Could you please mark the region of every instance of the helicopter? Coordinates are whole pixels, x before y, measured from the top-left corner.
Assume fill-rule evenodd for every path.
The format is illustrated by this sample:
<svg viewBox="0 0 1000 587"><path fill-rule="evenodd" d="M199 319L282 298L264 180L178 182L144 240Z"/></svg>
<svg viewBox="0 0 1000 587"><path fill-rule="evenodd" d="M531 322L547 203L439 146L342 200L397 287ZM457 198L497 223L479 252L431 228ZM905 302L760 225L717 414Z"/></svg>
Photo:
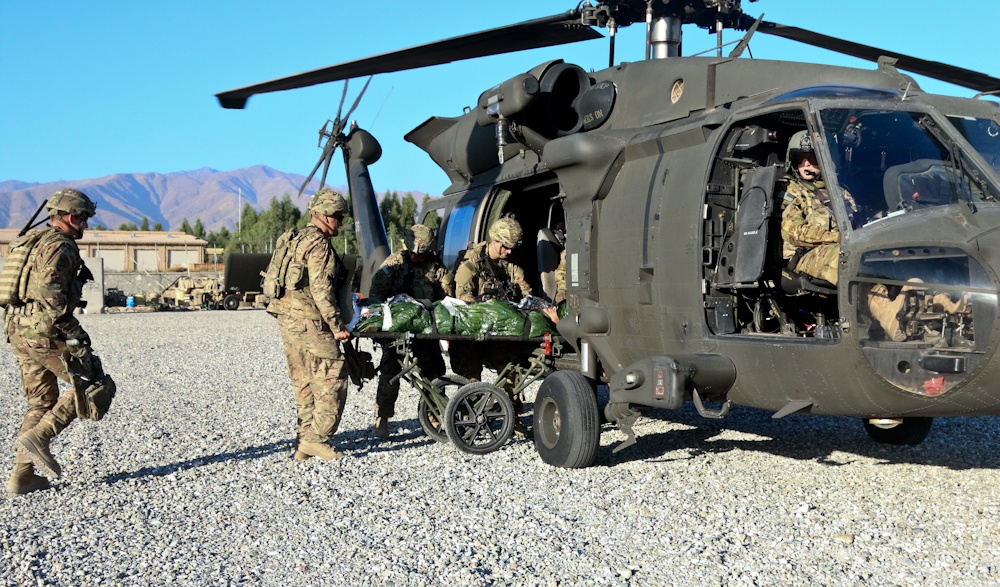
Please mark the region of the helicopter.
<svg viewBox="0 0 1000 587"><path fill-rule="evenodd" d="M935 417L1000 415L1000 311L1000 104L982 98L1000 93L1000 78L763 20L743 12L740 0L625 0L582 4L564 13L322 68L216 94L223 108L243 108L253 95L527 49L597 39L610 30L610 67L594 72L556 58L483 90L474 107L456 117L431 117L404 136L439 165L452 184L421 213L439 213L438 254L449 265L471 244L485 240L489 225L504 216L515 216L528 236L562 226L565 231L567 317L558 322L558 332L573 350L540 385L534 402L535 446L544 462L564 468L586 467L595 462L602 416L626 434L615 452L635 443L634 423L648 408L677 409L691 402L703 418L723 419L735 404L771 411L776 419L795 413L858 418L874 442L912 446L926 439ZM829 205L840 234L834 283L797 272L782 255L783 182L793 172L791 139L807 137L831 196ZM368 169L382 154L373 135L341 118L339 108L317 169L343 150L362 260L362 292L389 251ZM872 61L873 69L749 59L743 56L752 36L775 35ZM630 25L646 26L646 60L614 63L614 32ZM681 29L690 24L719 33L717 55L681 56ZM928 94L906 71L976 90L974 99ZM527 245L517 261L542 292L548 270ZM720 32L728 28L745 34L724 56ZM596 386L608 386L607 405L597 406Z"/></svg>

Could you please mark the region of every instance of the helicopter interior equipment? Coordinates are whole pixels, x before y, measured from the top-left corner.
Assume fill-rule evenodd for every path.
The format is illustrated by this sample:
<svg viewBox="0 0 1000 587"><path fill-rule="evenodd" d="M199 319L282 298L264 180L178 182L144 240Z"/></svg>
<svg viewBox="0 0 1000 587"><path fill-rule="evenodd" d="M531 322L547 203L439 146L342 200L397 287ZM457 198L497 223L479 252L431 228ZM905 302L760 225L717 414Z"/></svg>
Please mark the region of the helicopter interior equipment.
<svg viewBox="0 0 1000 587"><path fill-rule="evenodd" d="M565 13L336 65L217 94L224 108L241 108L256 94L600 37L601 26L611 31L611 66L598 72L553 59L482 92L472 109L458 117L432 117L406 135L446 173L452 185L429 206L442 217L438 253L450 265L500 217L514 214L529 235L551 228L554 206L565 227L567 316L557 326L576 356L542 381L535 400L535 445L544 462L564 467L588 467L596 457L600 431L595 385L608 384L610 398L602 413L628 436L618 449L636 441L630 427L644 408L677 409L690 400L703 417L723 418L734 404L769 410L778 418L794 413L858 417L874 441L914 445L927 437L933 417L1000 414L1000 322L997 297L1000 267L1000 107L983 96L1000 92L1000 78L749 17L738 0L625 0L583 4ZM790 138L804 130L810 138L830 196L830 208L840 234L836 284L793 272L782 257L781 222ZM382 154L376 140L361 128L335 137L343 151L365 265L362 288L388 251L367 169ZM873 70L742 58L754 34L776 35L877 62ZM614 63L614 32L635 23L646 23L646 61ZM680 57L683 24L719 32L717 56ZM928 94L901 69L979 91L973 99ZM535 251L525 246L516 260L539 288L542 284ZM735 49L722 56L721 30L747 31Z"/></svg>

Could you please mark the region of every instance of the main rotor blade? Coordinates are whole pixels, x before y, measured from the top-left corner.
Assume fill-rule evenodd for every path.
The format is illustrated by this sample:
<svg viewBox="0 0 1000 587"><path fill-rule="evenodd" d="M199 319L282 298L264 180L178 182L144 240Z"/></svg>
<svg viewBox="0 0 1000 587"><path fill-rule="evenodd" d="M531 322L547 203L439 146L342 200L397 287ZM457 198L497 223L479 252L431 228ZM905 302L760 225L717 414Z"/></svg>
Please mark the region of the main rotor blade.
<svg viewBox="0 0 1000 587"><path fill-rule="evenodd" d="M565 13L456 37L305 72L219 93L216 97L224 108L242 109L251 95L298 88L345 79L418 68L474 58L583 41L603 37L597 30L580 24L578 11L572 10Z"/></svg>
<svg viewBox="0 0 1000 587"><path fill-rule="evenodd" d="M788 26L777 23L764 21L760 24L759 32L786 38L874 62L882 55L897 59L896 67L925 76L982 92L996 91L1000 89L1000 79L978 72L934 61L926 60L870 46L852 42L792 26Z"/></svg>

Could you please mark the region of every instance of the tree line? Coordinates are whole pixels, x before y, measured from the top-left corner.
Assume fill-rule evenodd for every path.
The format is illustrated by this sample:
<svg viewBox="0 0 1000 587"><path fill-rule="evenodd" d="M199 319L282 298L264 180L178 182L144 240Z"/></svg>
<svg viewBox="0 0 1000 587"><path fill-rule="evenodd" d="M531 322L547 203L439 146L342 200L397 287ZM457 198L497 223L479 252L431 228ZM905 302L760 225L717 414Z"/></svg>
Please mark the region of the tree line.
<svg viewBox="0 0 1000 587"><path fill-rule="evenodd" d="M186 218L178 230L209 242L209 247L223 249L225 255L232 252L249 253L269 253L273 251L274 243L281 234L293 227L303 228L309 221L309 217L300 210L287 193L280 198L272 199L267 209L258 212L250 204L246 204L241 211L240 220L234 232L223 226L215 231L206 231L200 219L196 219L193 226ZM391 250L396 251L403 247L403 237L407 229L417 222L419 210L429 202L430 197L425 195L419 207L411 191L402 196L391 190L386 192L379 206ZM341 254L359 252L354 231L341 230L339 235L333 238L334 248ZM424 222L436 230L441 222L437 212L431 212ZM345 217L345 225L354 221L351 217ZM120 230L143 230L140 228L120 228ZM148 226L148 222L144 217L143 224Z"/></svg>

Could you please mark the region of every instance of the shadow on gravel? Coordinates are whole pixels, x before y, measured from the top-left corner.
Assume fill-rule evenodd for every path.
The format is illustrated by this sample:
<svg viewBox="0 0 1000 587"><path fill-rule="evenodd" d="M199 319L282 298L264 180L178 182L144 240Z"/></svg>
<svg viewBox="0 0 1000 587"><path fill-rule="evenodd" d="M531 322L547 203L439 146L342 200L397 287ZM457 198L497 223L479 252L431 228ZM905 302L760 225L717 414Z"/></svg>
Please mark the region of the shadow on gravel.
<svg viewBox="0 0 1000 587"><path fill-rule="evenodd" d="M792 415L775 420L768 411L738 407L724 420L703 419L691 406L676 411L650 410L641 417L671 422L692 428L637 436L637 444L614 455L612 451L625 436L613 425L604 425L601 432L614 438L614 443L599 448L597 466L613 466L620 463L639 460L664 461L696 459L703 455L723 453L735 450L755 451L793 459L814 461L827 466L843 466L853 461L843 455L831 456L836 452L873 459L883 465L904 464L927 465L958 470L1000 468L1000 452L994 449L1000 442L1000 417L936 418L927 440L917 446L897 446L874 443L864 430L860 419L847 417ZM714 438L727 430L756 435L754 439ZM686 454L664 456L675 451L686 451Z"/></svg>
<svg viewBox="0 0 1000 587"><path fill-rule="evenodd" d="M196 458L172 464L152 467L147 467L131 472L125 472L107 476L104 481L109 484L127 480L151 477L161 477L182 471L225 461L241 461L266 457L278 453L291 453L295 444L291 440L285 440L260 446L248 447L244 449Z"/></svg>
<svg viewBox="0 0 1000 587"><path fill-rule="evenodd" d="M342 434L338 433L334 440L334 445L339 449L346 451L352 457L362 457L370 453L394 452L395 451L406 450L437 443L424 433L419 423L415 418L407 420L394 420L390 422L390 438L383 440L374 437L370 428L350 431Z"/></svg>

